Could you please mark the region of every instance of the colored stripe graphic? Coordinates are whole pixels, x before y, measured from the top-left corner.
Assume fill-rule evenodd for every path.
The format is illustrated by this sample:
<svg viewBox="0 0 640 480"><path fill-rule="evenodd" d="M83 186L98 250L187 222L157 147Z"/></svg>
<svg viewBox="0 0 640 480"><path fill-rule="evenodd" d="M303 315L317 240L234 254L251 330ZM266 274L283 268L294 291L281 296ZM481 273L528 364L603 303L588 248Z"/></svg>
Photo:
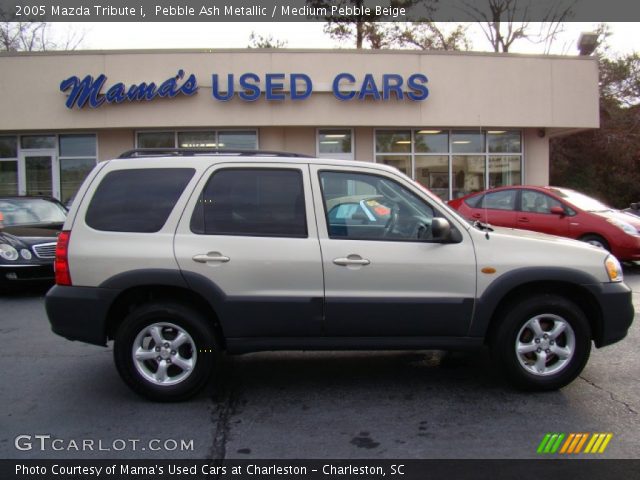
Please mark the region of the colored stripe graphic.
<svg viewBox="0 0 640 480"><path fill-rule="evenodd" d="M551 436L550 432L549 434L548 432L544 437L539 446L537 450L537 453L540 454L544 452L544 449Z"/></svg>
<svg viewBox="0 0 640 480"><path fill-rule="evenodd" d="M537 449L537 454L578 454L582 453L599 454L604 453L613 436L613 433L571 433L567 434L561 433L547 433L543 438Z"/></svg>

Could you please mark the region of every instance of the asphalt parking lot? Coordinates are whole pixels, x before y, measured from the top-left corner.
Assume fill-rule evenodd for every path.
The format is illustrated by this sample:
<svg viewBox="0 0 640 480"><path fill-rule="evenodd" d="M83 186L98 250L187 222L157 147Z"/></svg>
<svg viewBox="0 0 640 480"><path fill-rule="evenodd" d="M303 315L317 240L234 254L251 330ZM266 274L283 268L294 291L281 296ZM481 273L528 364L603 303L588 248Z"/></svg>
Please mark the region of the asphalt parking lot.
<svg viewBox="0 0 640 480"><path fill-rule="evenodd" d="M515 392L492 370L487 352L445 355L441 352L386 352L260 353L225 359L209 389L191 401L178 404L155 404L139 398L121 382L113 364L111 349L70 342L51 333L43 308L44 288L0 294L0 360L0 401L3 406L0 416L0 458L24 459L33 458L286 458L535 458L537 446L546 432L610 432L614 435L603 458L638 458L640 453L640 324L638 314L628 337L620 343L600 350L593 349L591 359L580 378L561 391L536 394ZM626 269L626 282L633 288L635 309L640 312L640 266ZM14 446L16 436L31 435L31 449L19 450ZM73 449L73 442L94 441L93 449ZM35 441L38 434L60 440L55 451L49 439ZM184 439L187 451L178 447Z"/></svg>

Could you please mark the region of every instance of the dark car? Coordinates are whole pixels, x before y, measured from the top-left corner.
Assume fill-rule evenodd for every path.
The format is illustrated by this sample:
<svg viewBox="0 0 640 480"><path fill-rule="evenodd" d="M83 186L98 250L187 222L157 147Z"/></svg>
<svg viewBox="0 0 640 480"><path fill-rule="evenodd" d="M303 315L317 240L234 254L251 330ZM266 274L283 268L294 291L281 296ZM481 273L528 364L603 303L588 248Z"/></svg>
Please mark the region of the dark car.
<svg viewBox="0 0 640 480"><path fill-rule="evenodd" d="M629 208L622 210L626 213L633 215L637 217L640 217L640 202L635 202L637 203L631 203Z"/></svg>
<svg viewBox="0 0 640 480"><path fill-rule="evenodd" d="M57 239L67 215L67 210L57 199L46 197L0 197L0 284L15 284L26 281L52 281L54 277L53 266Z"/></svg>

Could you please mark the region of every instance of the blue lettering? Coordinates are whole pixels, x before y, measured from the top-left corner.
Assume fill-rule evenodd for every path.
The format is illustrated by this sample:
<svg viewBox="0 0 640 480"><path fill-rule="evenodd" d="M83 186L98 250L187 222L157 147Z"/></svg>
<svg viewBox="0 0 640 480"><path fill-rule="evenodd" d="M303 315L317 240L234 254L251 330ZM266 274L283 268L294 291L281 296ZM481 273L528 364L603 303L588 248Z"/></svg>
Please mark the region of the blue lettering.
<svg viewBox="0 0 640 480"><path fill-rule="evenodd" d="M266 74L265 79L266 77L266 100L284 100L286 96L282 92L284 85L282 82L275 82L275 80L281 80L285 78L285 74L276 73L272 74ZM280 91L280 93L276 93L276 91Z"/></svg>
<svg viewBox="0 0 640 480"><path fill-rule="evenodd" d="M334 96L340 100L345 101L353 99L356 93L355 91L343 92L340 89L340 82L344 79L353 84L356 80L354 76L348 73L339 73L334 79L332 88Z"/></svg>
<svg viewBox="0 0 640 480"><path fill-rule="evenodd" d="M380 100L380 95L379 91L372 74L366 74L360 90L359 97L360 101L364 99L368 96L372 96L374 100Z"/></svg>
<svg viewBox="0 0 640 480"><path fill-rule="evenodd" d="M403 86L403 76L396 74L384 74L383 77L383 100L389 100L392 92L396 94L396 98L399 100L403 100L402 84Z"/></svg>
<svg viewBox="0 0 640 480"><path fill-rule="evenodd" d="M156 84L154 83L147 84L143 82L139 85L132 85L127 92L127 98L129 101L150 100L156 97Z"/></svg>
<svg viewBox="0 0 640 480"><path fill-rule="evenodd" d="M242 89L239 93L239 97L244 100L249 101L253 101L257 100L260 96L261 91L259 86L250 82L251 79L254 83L259 83L260 79L257 74L251 73L246 73L241 75L239 81L241 89Z"/></svg>
<svg viewBox="0 0 640 480"><path fill-rule="evenodd" d="M290 75L290 92L292 100L303 100L309 98L312 92L312 81L310 77L305 74L300 74L294 73ZM304 90L299 92L297 84L299 79L304 85Z"/></svg>
<svg viewBox="0 0 640 480"><path fill-rule="evenodd" d="M65 104L71 110L75 104L81 109L88 101L90 106L94 108L98 107L105 101L104 97L100 96L100 92L106 80L106 76L102 74L95 79L89 75L85 76L82 82L77 76L73 76L61 82L60 89L63 93L71 89Z"/></svg>
<svg viewBox="0 0 640 480"><path fill-rule="evenodd" d="M218 78L218 74L212 74L212 96L216 99L222 101L230 101L234 94L234 78L233 74L227 74L227 84L226 95L222 95L220 92Z"/></svg>
<svg viewBox="0 0 640 480"><path fill-rule="evenodd" d="M124 84L120 82L113 85L103 94L101 93L108 78L103 74L99 75L95 80L89 74L81 80L77 76L73 76L61 82L60 89L64 93L70 90L65 105L70 109L76 106L81 109L88 103L90 107L96 108L105 103L121 103L125 101L132 101L151 100L158 96L172 98L180 94L190 96L197 92L198 87L195 75L190 75L182 86L178 86L178 80L183 79L185 74L183 70L178 70L176 77L168 78L158 89L155 83L148 83L133 84L127 88Z"/></svg>
<svg viewBox="0 0 640 480"><path fill-rule="evenodd" d="M121 103L126 100L125 87L123 83L117 83L110 87L107 91L104 97L107 103Z"/></svg>
<svg viewBox="0 0 640 480"><path fill-rule="evenodd" d="M191 74L187 79L180 89L181 93L187 96L191 96L197 92L198 88L197 80L194 74Z"/></svg>
<svg viewBox="0 0 640 480"><path fill-rule="evenodd" d="M414 101L419 101L424 100L428 97L429 93L429 89L424 85L428 82L428 78L422 74L413 74L408 78L407 85L411 91L407 92L407 97Z"/></svg>

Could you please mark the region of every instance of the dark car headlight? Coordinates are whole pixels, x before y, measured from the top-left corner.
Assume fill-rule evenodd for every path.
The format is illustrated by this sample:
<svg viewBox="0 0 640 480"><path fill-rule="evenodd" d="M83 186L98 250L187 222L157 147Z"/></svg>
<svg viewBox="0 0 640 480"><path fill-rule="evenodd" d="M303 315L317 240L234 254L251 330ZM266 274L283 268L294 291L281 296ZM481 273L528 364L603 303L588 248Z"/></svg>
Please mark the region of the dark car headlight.
<svg viewBox="0 0 640 480"><path fill-rule="evenodd" d="M7 244L0 244L0 257L8 261L16 261L19 257L18 251L12 246Z"/></svg>

